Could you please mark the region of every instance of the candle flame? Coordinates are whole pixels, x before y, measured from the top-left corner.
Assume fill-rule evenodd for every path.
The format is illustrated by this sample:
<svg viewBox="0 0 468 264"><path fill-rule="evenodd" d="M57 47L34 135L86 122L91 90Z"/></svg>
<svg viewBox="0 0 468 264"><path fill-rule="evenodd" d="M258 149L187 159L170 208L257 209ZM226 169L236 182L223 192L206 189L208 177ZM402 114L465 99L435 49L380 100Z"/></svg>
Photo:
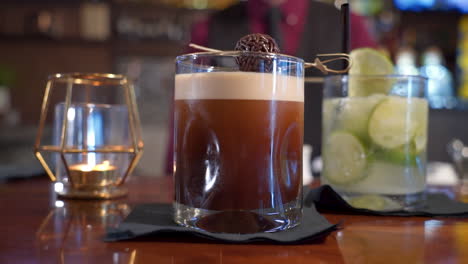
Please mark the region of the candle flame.
<svg viewBox="0 0 468 264"><path fill-rule="evenodd" d="M86 164L79 164L72 167L76 167L79 170L84 172L97 171L106 171L110 170L115 169L115 167L109 164L111 163L107 160L106 160L101 163L96 165Z"/></svg>

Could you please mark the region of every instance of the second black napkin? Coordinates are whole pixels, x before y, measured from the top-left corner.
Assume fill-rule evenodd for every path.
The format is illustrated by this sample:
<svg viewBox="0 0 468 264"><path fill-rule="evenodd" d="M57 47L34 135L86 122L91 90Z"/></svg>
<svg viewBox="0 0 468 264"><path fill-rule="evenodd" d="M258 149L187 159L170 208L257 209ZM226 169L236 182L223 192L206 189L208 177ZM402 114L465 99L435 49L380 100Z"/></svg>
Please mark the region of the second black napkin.
<svg viewBox="0 0 468 264"><path fill-rule="evenodd" d="M377 211L352 207L349 203L348 203L336 192L327 184L303 193L307 193L305 197L305 206L315 204L316 208L321 212L337 213L342 214L355 214L370 215L393 216L423 216L432 217L436 216L443 217L468 217L468 204L450 199L447 195L440 193L428 193L425 207L415 210Z"/></svg>

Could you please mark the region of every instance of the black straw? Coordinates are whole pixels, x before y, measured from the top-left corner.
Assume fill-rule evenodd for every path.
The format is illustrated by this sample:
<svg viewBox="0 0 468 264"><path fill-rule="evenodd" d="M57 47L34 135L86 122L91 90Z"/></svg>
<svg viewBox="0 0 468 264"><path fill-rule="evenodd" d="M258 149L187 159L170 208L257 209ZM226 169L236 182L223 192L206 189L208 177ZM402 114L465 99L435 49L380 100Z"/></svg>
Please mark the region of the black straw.
<svg viewBox="0 0 468 264"><path fill-rule="evenodd" d="M343 53L349 53L350 51L350 14L349 5L349 3L342 4L341 9L342 26L343 28L342 48L341 48Z"/></svg>

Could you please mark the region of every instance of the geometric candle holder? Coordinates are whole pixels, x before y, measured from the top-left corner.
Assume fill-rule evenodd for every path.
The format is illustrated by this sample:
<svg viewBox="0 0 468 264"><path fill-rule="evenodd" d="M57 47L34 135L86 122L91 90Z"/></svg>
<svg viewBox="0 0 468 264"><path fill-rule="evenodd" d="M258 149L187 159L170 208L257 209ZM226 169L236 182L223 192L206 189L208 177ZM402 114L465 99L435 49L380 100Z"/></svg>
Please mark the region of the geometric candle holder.
<svg viewBox="0 0 468 264"><path fill-rule="evenodd" d="M126 195L127 191L123 184L135 167L144 151L139 118L133 86L125 76L115 74L79 73L56 74L49 77L44 96L39 124L34 150L35 155L42 165L50 178L55 183L54 190L58 195L69 198L102 199L109 199ZM52 138L46 138L44 131L52 126Z"/></svg>

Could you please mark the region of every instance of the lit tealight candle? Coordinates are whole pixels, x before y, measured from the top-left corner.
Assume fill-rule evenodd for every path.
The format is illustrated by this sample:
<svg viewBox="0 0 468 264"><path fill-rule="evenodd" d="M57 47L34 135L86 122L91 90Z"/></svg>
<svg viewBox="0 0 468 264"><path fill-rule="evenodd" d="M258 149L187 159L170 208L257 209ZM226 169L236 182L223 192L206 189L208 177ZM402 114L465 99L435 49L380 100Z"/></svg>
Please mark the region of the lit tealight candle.
<svg viewBox="0 0 468 264"><path fill-rule="evenodd" d="M82 187L86 186L90 187L94 186L95 187L110 185L115 183L115 176L116 166L110 165L110 162L106 160L99 164L94 165L90 164L76 164L70 166L70 177L73 184L77 187Z"/></svg>
<svg viewBox="0 0 468 264"><path fill-rule="evenodd" d="M96 171L104 171L115 170L115 166L110 165L110 163L107 159L106 161L103 161L103 163L99 164L93 166L89 164L78 164L70 166L70 170L76 170L85 172Z"/></svg>

